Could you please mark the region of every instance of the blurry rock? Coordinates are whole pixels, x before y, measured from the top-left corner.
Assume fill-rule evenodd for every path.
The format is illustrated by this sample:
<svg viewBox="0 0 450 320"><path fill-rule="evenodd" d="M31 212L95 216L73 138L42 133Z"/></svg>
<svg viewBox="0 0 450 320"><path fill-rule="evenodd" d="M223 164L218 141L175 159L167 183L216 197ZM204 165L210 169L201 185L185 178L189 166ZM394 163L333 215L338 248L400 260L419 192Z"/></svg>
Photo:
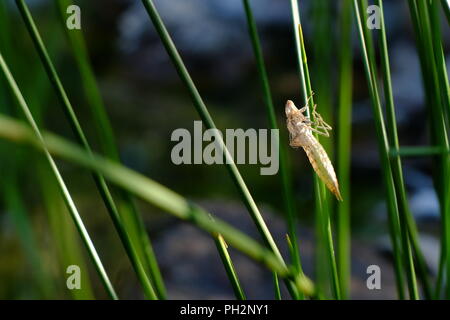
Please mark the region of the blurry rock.
<svg viewBox="0 0 450 320"><path fill-rule="evenodd" d="M188 65L191 72L195 71L204 73L196 73L196 79L206 76L219 80L231 82L240 80L249 62L253 62L253 55L242 0L231 0L227 1L215 0L206 1L198 0L180 0L164 1L158 0L155 4L177 48ZM128 70L146 80L173 81L176 75L164 49L148 16L140 2L132 1L126 11L121 15L118 25L119 35L117 44L130 69ZM291 40L291 28L290 5L289 1L259 0L257 5L252 6L254 15L258 25L258 29L263 40L264 49L271 46L273 35L266 39L265 35L268 29L282 30Z"/></svg>
<svg viewBox="0 0 450 320"><path fill-rule="evenodd" d="M437 237L429 235L424 234L420 234L419 237L420 246L429 270L432 276L436 276L438 272L439 265L440 249L440 243ZM377 249L385 253L392 254L392 247L390 239L388 235L384 235L378 239Z"/></svg>
<svg viewBox="0 0 450 320"><path fill-rule="evenodd" d="M409 202L411 207L413 211L414 216L419 220L424 222L428 221L433 222L433 221L438 223L440 220L440 209L438 199L434 188L428 187L421 189L412 196Z"/></svg>
<svg viewBox="0 0 450 320"><path fill-rule="evenodd" d="M421 79L421 69L418 54L413 44L406 42L397 42L390 51L393 57L391 63L395 68L392 74L393 92L396 103L396 109L397 121L401 123L409 121L411 117L419 112L423 113L423 102L424 98L423 87Z"/></svg>
<svg viewBox="0 0 450 320"><path fill-rule="evenodd" d="M233 292L212 239L205 233L186 223L178 223L163 232L155 242L155 247L167 286L170 299L234 299ZM352 299L392 299L396 298L395 289L395 282L391 262L374 246L359 240L352 242ZM231 255L245 292L250 299L273 299L273 287L271 273L241 254L230 248ZM235 203L216 201L202 202L203 207L222 219L227 221L254 238L259 239L257 231L243 206ZM300 228L299 234L302 263L306 274L312 277L313 273L314 249L314 237L312 232L306 228ZM285 242L286 229L284 220L274 214L267 208L263 208L262 213L284 257L288 257ZM367 268L370 264L380 266L382 274L382 290L368 290L366 284L367 276ZM283 295L286 299L289 295L283 289Z"/></svg>
<svg viewBox="0 0 450 320"><path fill-rule="evenodd" d="M215 0L206 1L200 0L173 0L169 1L157 0L155 4L171 34L179 47L185 52L199 54L219 54L236 42L248 39L243 5L241 0L231 0L227 1ZM120 47L128 52L132 52L144 37L154 31L148 16L140 2L135 1L123 15L120 20ZM290 5L288 1L259 0L257 5L253 6L255 18L261 28L268 26L281 25L290 26L291 21L285 17L289 11Z"/></svg>

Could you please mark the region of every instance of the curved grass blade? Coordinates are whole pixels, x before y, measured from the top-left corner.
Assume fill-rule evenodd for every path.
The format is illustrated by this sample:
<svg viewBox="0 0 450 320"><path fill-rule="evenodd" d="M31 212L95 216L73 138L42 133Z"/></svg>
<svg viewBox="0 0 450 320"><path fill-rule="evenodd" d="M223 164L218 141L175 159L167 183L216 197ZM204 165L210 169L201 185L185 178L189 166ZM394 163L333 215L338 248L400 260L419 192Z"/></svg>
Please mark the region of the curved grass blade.
<svg viewBox="0 0 450 320"><path fill-rule="evenodd" d="M295 273L287 266L281 258L265 247L261 245L253 239L217 218L211 219L211 215L198 206L192 203L173 191L146 177L134 171L112 161L101 157L95 154L89 155L82 149L70 142L53 134L43 133L43 141L35 136L31 130L16 120L0 115L0 136L11 141L30 145L43 152L47 152L77 164L88 169L99 172L112 183L124 189L147 202L178 218L192 223L207 232L213 234L221 234L228 243L253 259L265 265L271 270L276 272L282 277L289 280L302 292L306 295L311 296L315 294L314 284L305 276Z"/></svg>

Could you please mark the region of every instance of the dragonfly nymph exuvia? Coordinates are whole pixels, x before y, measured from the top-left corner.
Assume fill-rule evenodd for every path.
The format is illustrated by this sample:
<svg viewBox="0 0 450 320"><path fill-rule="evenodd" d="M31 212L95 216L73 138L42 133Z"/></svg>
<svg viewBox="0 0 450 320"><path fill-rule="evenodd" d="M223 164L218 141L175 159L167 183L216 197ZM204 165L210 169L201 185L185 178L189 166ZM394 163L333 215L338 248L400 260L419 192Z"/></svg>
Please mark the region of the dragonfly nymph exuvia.
<svg viewBox="0 0 450 320"><path fill-rule="evenodd" d="M295 148L302 147L306 153L309 160L314 170L330 191L335 195L338 200L343 201L340 193L337 178L332 164L326 152L323 147L313 134L315 133L329 137L329 132L332 128L325 122L316 110L316 104L312 109L312 119L304 115L308 108L308 104L299 110L292 101L288 100L285 107L285 111L287 119L287 126L289 133L289 141L290 146Z"/></svg>

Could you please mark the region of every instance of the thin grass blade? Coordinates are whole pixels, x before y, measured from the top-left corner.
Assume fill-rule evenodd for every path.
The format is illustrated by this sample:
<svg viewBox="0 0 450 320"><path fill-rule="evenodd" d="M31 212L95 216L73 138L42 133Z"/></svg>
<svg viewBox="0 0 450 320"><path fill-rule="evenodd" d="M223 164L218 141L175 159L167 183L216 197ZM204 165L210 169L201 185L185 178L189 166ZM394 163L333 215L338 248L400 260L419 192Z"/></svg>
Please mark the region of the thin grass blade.
<svg viewBox="0 0 450 320"><path fill-rule="evenodd" d="M56 164L47 149L44 146L44 154L53 173L58 183L66 204L73 219L81 236L103 284L110 297L113 299L118 299L117 295L112 285L95 248L68 190ZM37 125L22 95L20 90L0 52L0 68L4 75L12 93L16 99L19 106L24 114L36 137L40 143L43 143L43 138Z"/></svg>

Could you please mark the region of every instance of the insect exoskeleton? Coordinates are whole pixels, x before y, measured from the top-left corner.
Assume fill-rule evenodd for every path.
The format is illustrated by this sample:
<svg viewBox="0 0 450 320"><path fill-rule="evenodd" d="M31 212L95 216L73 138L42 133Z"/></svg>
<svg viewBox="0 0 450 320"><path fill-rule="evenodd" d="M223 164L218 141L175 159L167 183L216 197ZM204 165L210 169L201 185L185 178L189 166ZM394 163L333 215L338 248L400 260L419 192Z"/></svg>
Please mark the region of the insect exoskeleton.
<svg viewBox="0 0 450 320"><path fill-rule="evenodd" d="M292 101L288 100L285 107L285 111L287 119L287 128L289 132L289 136L290 146L295 148L299 147L303 148L314 170L319 177L325 184L330 191L335 195L338 200L343 201L339 190L339 186L333 166L326 152L320 143L313 134L313 132L329 137L328 131L332 129L322 118L316 111L316 106L313 106L313 120L303 114L309 106L307 105L299 110Z"/></svg>

